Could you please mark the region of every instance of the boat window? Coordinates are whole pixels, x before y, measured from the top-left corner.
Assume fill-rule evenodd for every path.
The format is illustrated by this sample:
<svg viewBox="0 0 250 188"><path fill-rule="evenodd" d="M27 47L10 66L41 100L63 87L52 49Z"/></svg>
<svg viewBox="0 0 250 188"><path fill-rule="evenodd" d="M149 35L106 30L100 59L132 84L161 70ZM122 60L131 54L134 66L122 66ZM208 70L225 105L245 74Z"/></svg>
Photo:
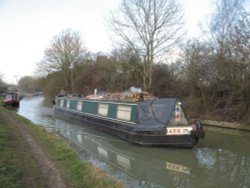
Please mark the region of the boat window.
<svg viewBox="0 0 250 188"><path fill-rule="evenodd" d="M117 160L118 164L127 169L131 169L130 159L120 155L117 155Z"/></svg>
<svg viewBox="0 0 250 188"><path fill-rule="evenodd" d="M78 101L77 106L77 110L80 111L82 110L82 101Z"/></svg>
<svg viewBox="0 0 250 188"><path fill-rule="evenodd" d="M117 118L120 119L129 121L131 118L131 106L120 106L122 105L118 106L117 114Z"/></svg>
<svg viewBox="0 0 250 188"><path fill-rule="evenodd" d="M108 151L98 146L97 147L99 155L107 159L108 159Z"/></svg>
<svg viewBox="0 0 250 188"><path fill-rule="evenodd" d="M17 94L14 94L13 97L15 100L18 100L18 98Z"/></svg>
<svg viewBox="0 0 250 188"><path fill-rule="evenodd" d="M183 110L180 103L176 103L175 108L175 109L172 113L170 124L173 125L187 125L188 123L187 119Z"/></svg>
<svg viewBox="0 0 250 188"><path fill-rule="evenodd" d="M64 100L62 98L60 101L60 107L63 107L64 105Z"/></svg>
<svg viewBox="0 0 250 188"><path fill-rule="evenodd" d="M5 97L5 99L9 99L8 100L13 98L13 96L9 94L8 93Z"/></svg>
<svg viewBox="0 0 250 188"><path fill-rule="evenodd" d="M67 108L70 108L70 100L67 100Z"/></svg>
<svg viewBox="0 0 250 188"><path fill-rule="evenodd" d="M83 143L82 139L82 135L80 133L79 135L78 133L77 138L78 143L82 144Z"/></svg>
<svg viewBox="0 0 250 188"><path fill-rule="evenodd" d="M98 113L100 115L107 116L108 114L108 104L99 104Z"/></svg>

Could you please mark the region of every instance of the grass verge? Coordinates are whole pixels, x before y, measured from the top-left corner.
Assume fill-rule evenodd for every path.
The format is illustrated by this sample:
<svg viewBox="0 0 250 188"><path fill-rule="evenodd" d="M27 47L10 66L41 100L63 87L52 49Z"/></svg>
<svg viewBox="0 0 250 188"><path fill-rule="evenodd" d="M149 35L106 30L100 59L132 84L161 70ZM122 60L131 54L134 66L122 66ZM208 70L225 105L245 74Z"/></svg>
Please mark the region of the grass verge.
<svg viewBox="0 0 250 188"><path fill-rule="evenodd" d="M55 164L61 173L66 182L69 187L84 187L88 188L99 187L104 187L111 188L115 187L119 188L124 186L122 183L116 181L110 177L106 175L103 171L91 165L90 163L81 161L77 155L76 151L62 138L58 136L54 133L49 133L42 127L33 124L28 120L18 115L14 112L9 111L0 106L0 112L3 110L7 111L9 115L19 123L27 128L48 155L49 157ZM24 182L21 180L25 180L27 172L22 172L25 170L23 165L25 165L27 170L32 170L28 164L22 164L21 160L20 153L16 152L16 147L20 147L18 143L25 142L20 136L18 140L16 135L13 135L12 130L8 130L8 122L1 119L0 124L0 184L1 186L3 181L9 187L26 187ZM34 182L38 181L36 177L40 177L38 173L30 172L28 174L34 175ZM30 159L33 157L26 147L25 153L30 155ZM39 180L41 185L35 187L41 187L45 186L43 181ZM32 168L37 172L40 171L34 167L36 167L35 161ZM9 172L8 179L4 179L5 175ZM13 144L12 140L16 140ZM15 158L7 156L15 156ZM17 162L13 161L13 159L17 160Z"/></svg>
<svg viewBox="0 0 250 188"><path fill-rule="evenodd" d="M0 187L12 188L35 187L40 188L47 187L46 182L43 178L38 165L32 154L29 150L29 147L25 141L19 133L9 125L9 123L0 113ZM3 111L2 107L0 107L0 111Z"/></svg>

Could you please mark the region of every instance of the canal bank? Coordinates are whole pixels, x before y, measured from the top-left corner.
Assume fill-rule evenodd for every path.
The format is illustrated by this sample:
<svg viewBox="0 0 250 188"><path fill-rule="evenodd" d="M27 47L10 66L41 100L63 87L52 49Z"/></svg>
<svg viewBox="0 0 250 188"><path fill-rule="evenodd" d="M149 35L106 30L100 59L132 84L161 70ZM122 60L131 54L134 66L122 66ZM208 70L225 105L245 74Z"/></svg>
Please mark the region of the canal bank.
<svg viewBox="0 0 250 188"><path fill-rule="evenodd" d="M22 117L18 116L15 112L7 110L1 106L0 109L0 151L0 185L4 187L56 187L60 188L67 187L123 187L121 183L117 183L115 180L108 176L101 170L91 165L90 163L81 161L80 160L75 151L68 143L54 133L49 133L42 127L37 126Z"/></svg>
<svg viewBox="0 0 250 188"><path fill-rule="evenodd" d="M222 128L230 129L239 130L246 131L250 131L250 125L246 125L238 123L223 122L221 121L205 120L201 120L201 124L205 126L215 127Z"/></svg>

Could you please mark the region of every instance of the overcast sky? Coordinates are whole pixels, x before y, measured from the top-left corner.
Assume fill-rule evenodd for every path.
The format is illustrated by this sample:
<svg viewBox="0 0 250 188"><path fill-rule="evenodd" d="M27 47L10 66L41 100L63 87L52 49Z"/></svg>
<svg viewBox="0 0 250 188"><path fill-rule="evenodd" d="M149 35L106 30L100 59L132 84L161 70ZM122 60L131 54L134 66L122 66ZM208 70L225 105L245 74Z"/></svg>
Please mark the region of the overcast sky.
<svg viewBox="0 0 250 188"><path fill-rule="evenodd" d="M106 53L112 50L112 44L110 40L110 34L106 27L104 18L110 10L114 10L118 8L121 0L0 0L0 72L3 76L3 80L8 83L14 83L23 76L28 75L32 76L36 68L36 64L42 59L44 51L49 45L52 37L58 34L64 29L70 28L71 29L80 32L83 40L88 50L92 52L102 52ZM211 11L210 0L180 0L184 10L187 27L191 36L198 36L199 34L198 24L205 19L206 20Z"/></svg>

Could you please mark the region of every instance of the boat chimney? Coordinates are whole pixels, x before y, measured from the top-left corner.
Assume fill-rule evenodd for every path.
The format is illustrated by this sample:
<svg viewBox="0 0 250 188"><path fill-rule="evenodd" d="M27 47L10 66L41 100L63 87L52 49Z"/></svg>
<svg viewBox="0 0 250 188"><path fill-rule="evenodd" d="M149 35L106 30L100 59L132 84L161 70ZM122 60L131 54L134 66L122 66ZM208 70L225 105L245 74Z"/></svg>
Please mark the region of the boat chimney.
<svg viewBox="0 0 250 188"><path fill-rule="evenodd" d="M145 101L144 100L144 93L142 91L139 95L139 102Z"/></svg>

